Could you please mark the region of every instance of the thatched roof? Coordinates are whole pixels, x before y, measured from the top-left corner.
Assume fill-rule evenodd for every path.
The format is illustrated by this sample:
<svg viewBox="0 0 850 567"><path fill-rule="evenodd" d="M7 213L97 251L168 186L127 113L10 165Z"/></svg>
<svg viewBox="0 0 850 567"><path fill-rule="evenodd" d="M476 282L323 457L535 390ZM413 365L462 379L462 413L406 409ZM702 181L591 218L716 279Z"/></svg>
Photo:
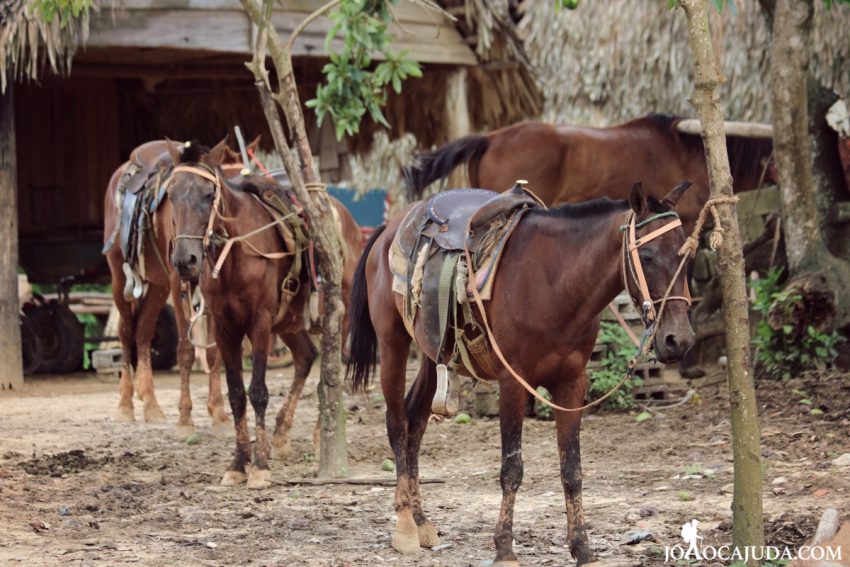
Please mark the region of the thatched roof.
<svg viewBox="0 0 850 567"><path fill-rule="evenodd" d="M537 74L518 33L514 16L507 0L441 0L440 3L447 12L457 18L456 27L466 41L474 50L479 61L479 67L474 70L478 93L471 93L478 103L469 105L473 123L478 127L490 129L539 115L543 109L543 94Z"/></svg>
<svg viewBox="0 0 850 567"><path fill-rule="evenodd" d="M53 73L66 73L70 71L72 58L78 45L85 42L89 28L89 14L84 14L79 18L73 19L63 28L57 13L52 22L44 22L34 11L29 0L0 0L0 90L5 91L7 81L23 78L36 79L47 64ZM97 10L96 0L91 9Z"/></svg>
<svg viewBox="0 0 850 567"><path fill-rule="evenodd" d="M530 58L540 70L546 99L544 119L551 122L602 125L615 124L652 112L695 115L689 99L693 92L693 73L685 15L679 10L669 10L667 2L636 2L632 0L612 0L604 2L582 2L576 10L556 10L551 1L525 2L527 10L520 24ZM727 7L721 15L711 9L711 26L725 82L720 89L720 100L728 120L770 122L769 63L770 34L757 0L736 0L734 13ZM834 3L831 11L825 11L822 2L816 2L811 65L817 78L846 99L850 93L850 42L846 33L850 22L850 6Z"/></svg>

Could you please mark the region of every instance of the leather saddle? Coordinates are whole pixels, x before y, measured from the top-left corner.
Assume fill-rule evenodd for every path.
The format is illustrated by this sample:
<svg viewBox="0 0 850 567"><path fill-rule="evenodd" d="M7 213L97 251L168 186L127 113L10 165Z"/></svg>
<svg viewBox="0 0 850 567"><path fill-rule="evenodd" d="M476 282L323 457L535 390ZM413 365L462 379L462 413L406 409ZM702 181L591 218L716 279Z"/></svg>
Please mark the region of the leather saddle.
<svg viewBox="0 0 850 567"><path fill-rule="evenodd" d="M438 363L446 363L454 354L454 350L446 346L452 344L452 321L456 322L455 328L462 326L464 317L458 311L458 304L467 304L467 267L462 259L464 244L469 249L476 272L483 266L491 278L495 271L495 267L504 244L521 217L527 210L541 205L538 198L518 184L502 194L482 189L459 189L440 193L413 207L399 227L392 247L391 264L395 277L393 289L404 296L404 320L409 333L413 336L413 323L418 315L421 321L426 343L422 345L437 353ZM484 284L478 280L470 285Z"/></svg>
<svg viewBox="0 0 850 567"><path fill-rule="evenodd" d="M114 198L118 220L112 233L104 245L103 253L108 252L118 240L125 262L123 268L127 282L124 294L128 300L132 298L139 299L144 292L145 268L143 251L147 234L152 228L151 216L158 208L165 196L165 184L168 174L174 166L166 140L158 140L145 143L133 150L119 181ZM183 144L177 143L178 149L183 150Z"/></svg>

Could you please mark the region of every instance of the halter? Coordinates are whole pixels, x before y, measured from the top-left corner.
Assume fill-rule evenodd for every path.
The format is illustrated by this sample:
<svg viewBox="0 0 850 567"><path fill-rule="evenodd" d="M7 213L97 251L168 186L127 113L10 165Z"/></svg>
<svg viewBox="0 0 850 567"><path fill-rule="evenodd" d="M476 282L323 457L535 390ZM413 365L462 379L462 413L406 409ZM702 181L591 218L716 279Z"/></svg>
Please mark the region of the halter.
<svg viewBox="0 0 850 567"><path fill-rule="evenodd" d="M221 177L218 170L209 168L206 166L197 166L180 165L173 169L171 176L166 185L168 193L176 173L187 173L199 176L213 183L214 187L214 198L211 212L206 229L202 235L177 234L174 240L186 239L197 240L201 240L205 251L208 247L213 235L213 226L216 216L221 216L219 212L222 192L221 187Z"/></svg>
<svg viewBox="0 0 850 567"><path fill-rule="evenodd" d="M642 301L640 307L632 300L644 323L648 327L656 322L657 313L654 305L672 300L685 301L690 308L691 300L687 280L684 285L684 296L670 296L669 292L681 270L681 265L670 284L663 298L653 300L650 294L639 254L639 248L660 236L683 225L676 212L670 211L653 215L638 223L634 212L630 213L627 224L620 228L623 232L622 267L623 280L628 292L627 270L640 292ZM669 216L674 219L655 230L638 238L636 234L636 229L647 225L652 222Z"/></svg>

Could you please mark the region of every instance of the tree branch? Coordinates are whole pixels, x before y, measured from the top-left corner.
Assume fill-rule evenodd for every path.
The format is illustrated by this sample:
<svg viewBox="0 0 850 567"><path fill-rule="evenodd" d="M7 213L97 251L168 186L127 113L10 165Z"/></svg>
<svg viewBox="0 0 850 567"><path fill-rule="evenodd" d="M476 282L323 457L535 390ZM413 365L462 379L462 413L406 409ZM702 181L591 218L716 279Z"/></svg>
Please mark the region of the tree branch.
<svg viewBox="0 0 850 567"><path fill-rule="evenodd" d="M286 50L291 53L296 39L304 30L311 23L326 12L340 4L343 0L332 0L306 17L293 31L290 35L286 45Z"/></svg>

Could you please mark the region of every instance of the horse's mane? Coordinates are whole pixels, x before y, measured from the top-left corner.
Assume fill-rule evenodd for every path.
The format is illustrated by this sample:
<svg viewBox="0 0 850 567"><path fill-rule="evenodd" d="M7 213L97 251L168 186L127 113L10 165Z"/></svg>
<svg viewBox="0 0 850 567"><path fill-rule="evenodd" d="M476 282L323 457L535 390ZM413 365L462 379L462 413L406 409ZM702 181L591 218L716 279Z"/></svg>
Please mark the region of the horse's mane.
<svg viewBox="0 0 850 567"><path fill-rule="evenodd" d="M542 208L531 209L530 214L547 217L577 219L599 216L610 213L626 211L630 207L628 199L614 200L606 197L575 203L568 203L546 209ZM670 207L652 196L647 196L648 211L655 213L661 213L670 211Z"/></svg>
<svg viewBox="0 0 850 567"><path fill-rule="evenodd" d="M734 179L739 180L749 179L758 180L763 171L762 159L769 157L773 151L772 140L727 135L726 140L731 172ZM681 143L685 144L688 149L698 149L703 152L702 138L698 136L680 134L676 129L676 124L685 117L660 113L650 113L645 116L624 124L624 126L635 125L650 125L670 137L675 137Z"/></svg>
<svg viewBox="0 0 850 567"><path fill-rule="evenodd" d="M199 163L204 155L210 152L210 148L199 143L195 140L192 140L185 145L180 155L180 164L184 164Z"/></svg>

